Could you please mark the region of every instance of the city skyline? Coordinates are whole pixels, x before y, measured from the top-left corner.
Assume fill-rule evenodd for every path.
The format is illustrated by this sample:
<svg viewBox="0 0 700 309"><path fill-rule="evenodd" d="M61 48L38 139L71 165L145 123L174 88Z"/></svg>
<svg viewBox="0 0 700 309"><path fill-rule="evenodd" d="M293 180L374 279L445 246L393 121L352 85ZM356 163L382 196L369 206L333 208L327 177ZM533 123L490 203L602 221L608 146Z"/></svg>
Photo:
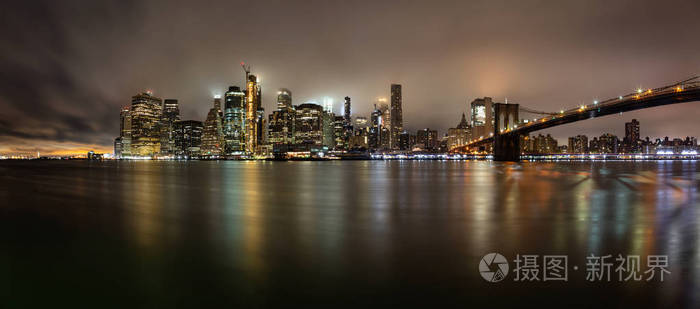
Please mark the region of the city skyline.
<svg viewBox="0 0 700 309"><path fill-rule="evenodd" d="M403 124L409 132L428 127L438 130L441 137L458 122L472 100L488 96L499 102L507 100L543 110L556 110L625 93L636 88L657 85L698 74L700 59L693 56L700 47L698 42L682 39L698 28L697 2L615 4L555 4L542 13L524 4L445 3L432 7L419 3L406 3L401 13L393 12L387 3L366 3L363 11L339 2L293 4L256 4L251 17L260 27L233 25L218 16L229 10L212 11L195 6L161 11L156 3L140 4L57 4L50 3L16 4L2 15L11 28L24 30L5 36L15 44L5 44L3 63L6 68L0 103L0 153L81 153L92 148L106 153L119 129L113 114L135 94L150 89L160 98L179 100L182 118L204 121L214 93L223 95L230 85L244 86L239 61L249 62L262 81L262 105L268 115L274 108L277 88L287 88L295 93L295 103L332 96L338 115L345 95L351 97L353 114L369 117L376 96L390 97L388 84L402 84ZM663 137L697 136L697 110L691 102L666 109L651 109L602 118L539 132L552 134L564 145L567 137L582 134L594 136L609 132L620 136L625 132L617 123L635 118L644 123L642 136ZM505 22L487 27L477 26L480 19L499 18ZM473 22L452 12L480 12ZM347 12L352 22L346 26L333 21ZM406 22L427 14L421 27ZM591 38L589 29L607 29ZM392 39L409 48L391 47ZM306 16L314 16L315 22L303 21ZM82 12L79 18L70 18L74 12ZM23 28L26 20L37 21ZM643 20L658 20L651 26ZM241 34L231 41L230 33ZM283 53L277 47L287 47Z"/></svg>

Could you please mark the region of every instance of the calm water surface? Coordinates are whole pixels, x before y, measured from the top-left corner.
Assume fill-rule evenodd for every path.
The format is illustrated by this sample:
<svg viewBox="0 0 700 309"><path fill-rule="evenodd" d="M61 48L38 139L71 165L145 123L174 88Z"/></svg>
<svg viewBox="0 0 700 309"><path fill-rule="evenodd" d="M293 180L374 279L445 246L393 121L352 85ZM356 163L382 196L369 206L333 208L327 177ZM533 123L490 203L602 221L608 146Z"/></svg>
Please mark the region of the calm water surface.
<svg viewBox="0 0 700 309"><path fill-rule="evenodd" d="M504 164L489 162L389 161L292 162L168 162L0 161L0 300L7 308L41 306L169 308L222 305L233 307L287 306L296 305L345 306L402 304L439 306L449 304L496 307L533 306L541 307L700 307L700 206L699 195L700 165L693 161L541 163ZM514 282L512 272L503 282L489 283L482 279L477 268L482 255L498 251L512 261L517 254L568 254L570 267L569 282ZM586 282L586 255L668 255L671 274L662 282Z"/></svg>

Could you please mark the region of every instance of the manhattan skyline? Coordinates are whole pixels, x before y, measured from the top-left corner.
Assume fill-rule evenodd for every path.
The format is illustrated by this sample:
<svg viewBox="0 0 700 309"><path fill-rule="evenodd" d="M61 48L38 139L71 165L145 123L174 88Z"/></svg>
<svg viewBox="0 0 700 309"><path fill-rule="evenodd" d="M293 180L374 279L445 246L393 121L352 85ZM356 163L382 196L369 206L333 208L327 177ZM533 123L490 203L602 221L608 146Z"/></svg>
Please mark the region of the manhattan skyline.
<svg viewBox="0 0 700 309"><path fill-rule="evenodd" d="M261 79L262 105L268 114L275 109L277 88L287 88L294 92L294 104L331 97L335 100L334 111L340 115L344 96L352 97L352 115L369 116L375 97L390 97L388 85L394 83L403 85L403 124L408 131L429 127L444 134L447 128L455 126L471 101L486 96L549 111L575 106L696 75L700 70L700 42L691 39L700 27L700 4L688 0L668 3L639 2L552 3L544 7L517 2L479 3L439 2L437 6L418 2L323 2L283 3L263 2L259 4L217 3L216 10L191 4L175 5L152 3L107 2L102 4L68 3L37 2L13 5L3 13L3 67L0 106L0 153L83 153L89 149L108 153L118 129L114 111L130 103L131 95L151 89L156 97L178 99L183 119L204 120L214 94L223 94L230 85L243 86L244 73L238 64L244 60ZM621 121L637 118L645 124L641 136L698 136L698 109L690 102L667 108L651 109L610 116L543 131L564 142L567 137L582 134L596 136L607 132L622 135ZM225 17L239 10L247 12L248 25Z"/></svg>

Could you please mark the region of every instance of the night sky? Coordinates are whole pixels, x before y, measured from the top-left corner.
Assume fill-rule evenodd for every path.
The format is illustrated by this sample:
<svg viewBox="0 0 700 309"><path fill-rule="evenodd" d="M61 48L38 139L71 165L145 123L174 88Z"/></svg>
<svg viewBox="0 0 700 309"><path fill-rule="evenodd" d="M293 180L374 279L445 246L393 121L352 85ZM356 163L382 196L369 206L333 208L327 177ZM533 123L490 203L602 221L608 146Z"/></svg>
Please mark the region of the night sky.
<svg viewBox="0 0 700 309"><path fill-rule="evenodd" d="M274 109L277 87L291 89L295 105L329 96L335 99L335 111L339 113L343 96L352 96L354 114L368 116L375 97L389 95L390 83L402 83L404 126L412 131L424 127L436 128L442 136L447 128L455 126L473 98L488 96L537 109L554 111L632 92L637 87L655 87L700 74L700 1L286 1L27 1L4 2L0 17L0 153L81 153L88 148L111 153L114 138L118 135L120 106L128 105L132 95L149 89L158 97L179 99L183 119L204 120L215 94L222 94L229 85L242 85L244 74L239 64L242 60L251 64L253 73L261 77L266 115ZM700 102L693 102L611 116L546 130L563 142L567 136L583 133L591 137L607 132L624 135L624 122L636 117L641 123L641 136L700 136Z"/></svg>

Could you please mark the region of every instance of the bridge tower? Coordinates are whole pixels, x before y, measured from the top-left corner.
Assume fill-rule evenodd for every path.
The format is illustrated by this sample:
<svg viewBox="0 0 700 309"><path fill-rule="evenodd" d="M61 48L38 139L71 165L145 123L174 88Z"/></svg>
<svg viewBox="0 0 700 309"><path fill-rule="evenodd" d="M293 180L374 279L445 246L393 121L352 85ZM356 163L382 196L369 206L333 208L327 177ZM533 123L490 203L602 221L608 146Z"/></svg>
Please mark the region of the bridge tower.
<svg viewBox="0 0 700 309"><path fill-rule="evenodd" d="M519 104L514 104L494 103L494 134L493 155L494 161L520 161L520 137L518 133L512 133L507 131L515 129L519 119L518 116Z"/></svg>

